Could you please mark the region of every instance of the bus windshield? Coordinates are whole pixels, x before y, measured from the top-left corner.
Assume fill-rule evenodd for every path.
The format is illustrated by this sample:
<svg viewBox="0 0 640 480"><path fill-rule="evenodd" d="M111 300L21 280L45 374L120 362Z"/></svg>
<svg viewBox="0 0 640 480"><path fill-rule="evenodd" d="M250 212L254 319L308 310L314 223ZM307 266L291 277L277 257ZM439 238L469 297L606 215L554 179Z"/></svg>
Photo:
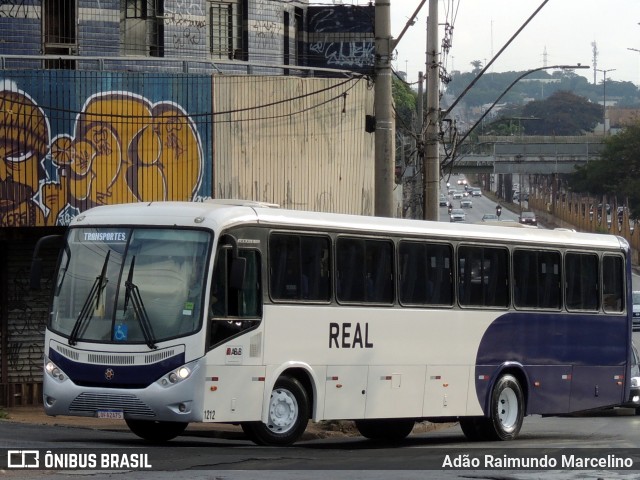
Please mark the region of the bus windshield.
<svg viewBox="0 0 640 480"><path fill-rule="evenodd" d="M53 304L49 325L52 330L68 337L71 345L79 341L129 343L145 343L152 349L161 340L190 334L198 330L202 323L202 308L207 256L212 236L208 231L147 228L110 228L75 228L70 230L62 256L55 286Z"/></svg>

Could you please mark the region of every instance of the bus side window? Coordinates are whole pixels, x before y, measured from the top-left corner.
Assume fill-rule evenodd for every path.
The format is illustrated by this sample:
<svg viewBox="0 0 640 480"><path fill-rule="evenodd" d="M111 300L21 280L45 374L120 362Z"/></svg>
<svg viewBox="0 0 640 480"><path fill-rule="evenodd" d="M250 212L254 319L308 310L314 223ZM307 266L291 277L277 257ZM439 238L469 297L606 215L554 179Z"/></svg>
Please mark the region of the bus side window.
<svg viewBox="0 0 640 480"><path fill-rule="evenodd" d="M624 266L622 258L618 256L605 255L602 262L603 266L603 304L605 311L612 312L620 312L624 311Z"/></svg>
<svg viewBox="0 0 640 480"><path fill-rule="evenodd" d="M507 307L509 303L509 276L508 253L507 249L476 246L460 246L459 251L459 284L458 288L460 305L496 307Z"/></svg>
<svg viewBox="0 0 640 480"><path fill-rule="evenodd" d="M552 251L518 249L513 253L514 273L514 305L518 308L560 309L560 304L560 253Z"/></svg>
<svg viewBox="0 0 640 480"><path fill-rule="evenodd" d="M393 264L393 242L386 240L379 240L359 238L338 238L336 243L337 297L339 301L389 304L393 302L394 289Z"/></svg>
<svg viewBox="0 0 640 480"><path fill-rule="evenodd" d="M599 308L598 279L598 256L591 254L571 253L567 253L565 257L566 287L566 301L567 309L574 310L595 310Z"/></svg>
<svg viewBox="0 0 640 480"><path fill-rule="evenodd" d="M400 302L404 304L425 305L450 305L452 300L452 279L451 264L452 254L450 245L430 244L425 242L401 241L399 245L399 265L400 271L399 294Z"/></svg>
<svg viewBox="0 0 640 480"><path fill-rule="evenodd" d="M330 238L325 236L274 233L270 236L269 243L270 289L271 298L275 300L294 301L302 300L319 301L328 301L330 297L331 276L330 271Z"/></svg>

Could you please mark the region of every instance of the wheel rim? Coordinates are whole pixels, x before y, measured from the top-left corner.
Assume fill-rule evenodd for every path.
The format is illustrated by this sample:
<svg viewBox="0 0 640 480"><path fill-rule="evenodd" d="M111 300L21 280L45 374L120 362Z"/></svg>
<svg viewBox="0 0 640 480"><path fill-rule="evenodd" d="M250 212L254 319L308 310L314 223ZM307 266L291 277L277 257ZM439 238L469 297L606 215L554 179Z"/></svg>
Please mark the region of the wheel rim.
<svg viewBox="0 0 640 480"><path fill-rule="evenodd" d="M297 420L299 411L297 401L294 395L289 391L285 389L277 389L272 392L269 407L269 421L267 425L272 432L281 434L287 432L293 428Z"/></svg>
<svg viewBox="0 0 640 480"><path fill-rule="evenodd" d="M497 405L498 413L498 417L505 431L513 430L517 422L519 411L517 396L514 390L510 388L506 388L500 392Z"/></svg>

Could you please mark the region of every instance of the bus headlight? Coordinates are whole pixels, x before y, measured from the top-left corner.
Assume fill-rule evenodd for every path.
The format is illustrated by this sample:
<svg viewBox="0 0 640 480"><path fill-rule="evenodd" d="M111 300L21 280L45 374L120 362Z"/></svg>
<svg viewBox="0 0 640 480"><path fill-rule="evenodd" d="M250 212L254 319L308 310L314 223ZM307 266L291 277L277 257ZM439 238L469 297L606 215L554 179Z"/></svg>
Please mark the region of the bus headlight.
<svg viewBox="0 0 640 480"><path fill-rule="evenodd" d="M188 379L192 372L192 368L188 365L184 365L166 374L157 381L163 386L169 386L174 385L182 381Z"/></svg>
<svg viewBox="0 0 640 480"><path fill-rule="evenodd" d="M44 369L47 374L54 379L60 382L62 382L67 378L63 371L53 362L49 360L45 356L45 364Z"/></svg>

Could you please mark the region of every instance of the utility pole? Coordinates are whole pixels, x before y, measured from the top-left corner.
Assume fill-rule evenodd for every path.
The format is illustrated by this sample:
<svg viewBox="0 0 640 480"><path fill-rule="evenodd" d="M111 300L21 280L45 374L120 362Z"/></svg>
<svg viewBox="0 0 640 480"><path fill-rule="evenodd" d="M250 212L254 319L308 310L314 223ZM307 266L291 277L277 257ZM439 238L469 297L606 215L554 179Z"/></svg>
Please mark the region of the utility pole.
<svg viewBox="0 0 640 480"><path fill-rule="evenodd" d="M394 46L391 35L390 8L391 0L376 0L375 9L375 47L376 51L375 62L375 94L374 105L376 121L375 134L375 193L374 216L394 217L394 203L393 198L395 167L395 122L392 109L392 77L391 58Z"/></svg>
<svg viewBox="0 0 640 480"><path fill-rule="evenodd" d="M427 100L426 104L427 110L426 114L427 122L425 130L425 155L423 167L424 174L423 195L423 219L438 221L438 200L440 175L439 152L439 123L440 118L439 103L439 56L438 33L438 0L429 0L429 15L427 21L427 54L426 58L427 78Z"/></svg>
<svg viewBox="0 0 640 480"><path fill-rule="evenodd" d="M422 71L419 71L418 80L418 87L417 106L416 110L417 116L417 129L418 135L416 152L417 150L417 156L415 164L416 168L421 167L422 171L422 185L425 185L427 179L424 158L424 137L423 133L424 123L424 117L423 110L424 100L423 89L424 75ZM421 203L420 219L425 217L424 210L424 198ZM422 189L422 196L424 196L424 186ZM416 214L413 218L419 218ZM417 205L416 210L418 211ZM414 191L413 193L418 193Z"/></svg>

